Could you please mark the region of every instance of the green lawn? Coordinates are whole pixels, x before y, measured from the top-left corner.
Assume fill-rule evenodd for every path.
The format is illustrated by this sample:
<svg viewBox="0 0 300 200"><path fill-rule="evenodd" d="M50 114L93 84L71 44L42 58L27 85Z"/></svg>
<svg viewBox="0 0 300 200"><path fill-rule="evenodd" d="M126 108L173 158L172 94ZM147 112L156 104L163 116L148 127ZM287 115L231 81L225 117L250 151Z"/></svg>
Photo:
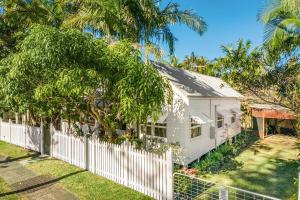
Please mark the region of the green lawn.
<svg viewBox="0 0 300 200"><path fill-rule="evenodd" d="M0 156L8 157L13 158L20 158L30 156L36 154L35 152L29 151L22 148L18 147L14 145L12 145L2 141L0 141Z"/></svg>
<svg viewBox="0 0 300 200"><path fill-rule="evenodd" d="M17 158L26 157L31 155L34 154L33 152L29 151L26 150L13 145L8 144L2 141L0 141L0 156L9 157L12 159ZM9 184L8 186L0 176L0 194L3 193L10 192L11 190L9 186ZM15 200L19 199L19 196L17 195L8 195L10 196L0 197L1 200Z"/></svg>
<svg viewBox="0 0 300 200"><path fill-rule="evenodd" d="M3 179L0 178L0 194L3 193L10 192L11 190L9 186L5 183ZM10 195L8 196L0 197L1 200L17 200L20 198L16 195Z"/></svg>
<svg viewBox="0 0 300 200"><path fill-rule="evenodd" d="M25 165L25 166L38 174L43 175L49 175L59 179L60 184L65 188L77 196L81 199L93 199L106 200L110 199L112 200L117 199L121 200L134 199L152 199L144 195L129 188L123 186L119 184L113 182L105 178L98 176L74 166L64 162L56 159L49 158L44 160L36 159L31 159L34 161ZM0 141L0 155L5 157L16 158L35 157L35 153L13 145L8 144L4 142ZM0 194L2 193L9 192L10 190L9 186L0 178ZM6 200L11 200L18 199L18 196L14 195L4 197L0 198Z"/></svg>
<svg viewBox="0 0 300 200"><path fill-rule="evenodd" d="M294 184L299 172L299 161L297 161L298 150L297 147L297 138L283 135L274 135L263 140L256 142L238 156L236 160L243 163L242 167L236 170L214 174L207 174L202 176L202 178L208 179L221 184L229 185L256 192L284 199L296 199L297 185Z"/></svg>
<svg viewBox="0 0 300 200"><path fill-rule="evenodd" d="M120 200L122 199L126 200L141 199L152 199L144 195L135 191L113 182L107 179L93 174L59 160L47 159L37 162L28 164L28 168L40 174L46 175L50 175L57 178L67 176L67 177L60 180L60 183L68 190L79 197L81 199L109 199L113 200L116 199Z"/></svg>

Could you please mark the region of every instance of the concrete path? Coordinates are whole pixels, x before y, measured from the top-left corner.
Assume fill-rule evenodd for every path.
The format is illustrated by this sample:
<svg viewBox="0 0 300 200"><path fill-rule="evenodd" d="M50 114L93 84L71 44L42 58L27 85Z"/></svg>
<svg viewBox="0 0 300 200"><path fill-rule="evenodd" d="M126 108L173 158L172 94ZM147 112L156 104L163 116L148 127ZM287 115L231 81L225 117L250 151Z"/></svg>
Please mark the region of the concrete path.
<svg viewBox="0 0 300 200"><path fill-rule="evenodd" d="M30 200L77 200L78 198L71 193L66 190L62 188L58 182L58 179L51 177L45 176L41 176L36 174L32 171L26 168L22 163L24 163L24 159L22 162L5 160L7 159L0 156L0 177L7 183L12 187L12 191L7 193L0 193L0 198L12 194L19 194L22 198Z"/></svg>

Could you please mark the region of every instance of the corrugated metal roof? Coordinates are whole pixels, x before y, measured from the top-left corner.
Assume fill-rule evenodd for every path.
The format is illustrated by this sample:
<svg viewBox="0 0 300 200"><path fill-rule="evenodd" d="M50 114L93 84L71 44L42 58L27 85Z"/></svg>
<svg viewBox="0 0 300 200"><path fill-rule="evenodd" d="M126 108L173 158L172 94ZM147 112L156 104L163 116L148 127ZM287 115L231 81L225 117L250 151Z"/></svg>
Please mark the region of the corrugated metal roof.
<svg viewBox="0 0 300 200"><path fill-rule="evenodd" d="M172 67L162 63L154 62L152 63L160 73L165 76L170 80L171 84L175 86L182 91L188 96L203 97L230 97L239 98L244 97L232 88L226 83L219 78L214 77L210 76L204 75L179 68Z"/></svg>
<svg viewBox="0 0 300 200"><path fill-rule="evenodd" d="M251 108L260 109L275 110L290 111L290 109L284 107L279 105L271 104L251 104L250 106Z"/></svg>

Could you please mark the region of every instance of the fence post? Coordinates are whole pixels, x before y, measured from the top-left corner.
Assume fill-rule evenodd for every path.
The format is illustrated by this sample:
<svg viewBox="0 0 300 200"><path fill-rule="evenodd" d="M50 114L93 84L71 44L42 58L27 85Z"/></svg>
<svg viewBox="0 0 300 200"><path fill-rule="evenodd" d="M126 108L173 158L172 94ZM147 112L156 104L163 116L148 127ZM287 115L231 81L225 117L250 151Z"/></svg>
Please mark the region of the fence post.
<svg viewBox="0 0 300 200"><path fill-rule="evenodd" d="M16 119L15 123L18 124L19 124L19 114L17 113L15 113L15 119Z"/></svg>
<svg viewBox="0 0 300 200"><path fill-rule="evenodd" d="M2 120L3 120L1 116L0 119L0 140L2 140L2 134L1 136L2 132Z"/></svg>
<svg viewBox="0 0 300 200"><path fill-rule="evenodd" d="M172 200L173 198L173 189L174 185L173 180L173 159L172 150L171 148L166 152L167 164L167 189L168 187L167 192L167 198L168 200Z"/></svg>
<svg viewBox="0 0 300 200"><path fill-rule="evenodd" d="M9 119L9 132L10 136L9 143L11 143L11 131L12 121L13 120Z"/></svg>
<svg viewBox="0 0 300 200"><path fill-rule="evenodd" d="M122 150L124 154L123 153L124 157L125 168L124 173L125 171L124 177L125 181L124 179L125 186L129 187L129 162L130 162L129 157L129 144L126 142L120 145L122 145Z"/></svg>
<svg viewBox="0 0 300 200"><path fill-rule="evenodd" d="M40 152L41 150L41 155L44 155L44 131L43 120L41 119L40 129L41 133L41 139L40 137L41 142L40 140L41 145Z"/></svg>
<svg viewBox="0 0 300 200"><path fill-rule="evenodd" d="M219 200L228 200L228 190L224 187L222 185L219 191Z"/></svg>
<svg viewBox="0 0 300 200"><path fill-rule="evenodd" d="M29 134L30 134L29 119L29 110L27 110L25 115L25 148L27 148L27 144L26 143L28 143L27 139Z"/></svg>
<svg viewBox="0 0 300 200"><path fill-rule="evenodd" d="M53 135L54 129L52 121L51 120L50 127L50 154L51 158L53 155L52 150L53 152Z"/></svg>
<svg viewBox="0 0 300 200"><path fill-rule="evenodd" d="M85 157L85 169L88 170L89 168L89 162L88 164L89 160L89 152L88 152L89 150L88 145L89 147L88 137L86 132L84 135L84 147L85 155L84 153Z"/></svg>
<svg viewBox="0 0 300 200"><path fill-rule="evenodd" d="M300 173L299 171L298 182L298 200L300 200Z"/></svg>

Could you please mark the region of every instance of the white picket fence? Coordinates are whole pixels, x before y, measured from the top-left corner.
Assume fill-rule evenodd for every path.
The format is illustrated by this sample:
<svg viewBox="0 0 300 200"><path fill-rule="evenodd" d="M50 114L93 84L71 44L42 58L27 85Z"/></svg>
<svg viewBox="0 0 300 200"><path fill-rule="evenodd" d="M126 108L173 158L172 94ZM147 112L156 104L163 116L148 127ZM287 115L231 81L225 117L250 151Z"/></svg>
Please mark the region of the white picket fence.
<svg viewBox="0 0 300 200"><path fill-rule="evenodd" d="M172 199L173 192L172 165L172 153L169 151L161 155L155 154L140 150L135 149L130 145L118 145L100 141L93 139L89 139L81 137L77 137L56 131L55 130L52 139L52 156L80 167L85 168L94 173L107 178L128 187L157 199Z"/></svg>
<svg viewBox="0 0 300 200"><path fill-rule="evenodd" d="M62 160L69 163L88 170L94 173L126 186L149 196L155 199L173 199L173 171L172 152L168 151L161 155L135 149L131 145L127 144L118 145L100 141L96 139L89 139L86 137L76 137L56 130L52 130L51 144L50 148L51 156ZM0 139L13 144L40 152L43 145L41 129L36 127L30 127L23 124L15 124L4 122L0 123Z"/></svg>
<svg viewBox="0 0 300 200"><path fill-rule="evenodd" d="M0 120L0 139L6 142L26 148L32 150L39 152L41 151L42 141L42 137L41 130L39 127L35 127L27 126L24 124L14 124L10 122L4 122Z"/></svg>

